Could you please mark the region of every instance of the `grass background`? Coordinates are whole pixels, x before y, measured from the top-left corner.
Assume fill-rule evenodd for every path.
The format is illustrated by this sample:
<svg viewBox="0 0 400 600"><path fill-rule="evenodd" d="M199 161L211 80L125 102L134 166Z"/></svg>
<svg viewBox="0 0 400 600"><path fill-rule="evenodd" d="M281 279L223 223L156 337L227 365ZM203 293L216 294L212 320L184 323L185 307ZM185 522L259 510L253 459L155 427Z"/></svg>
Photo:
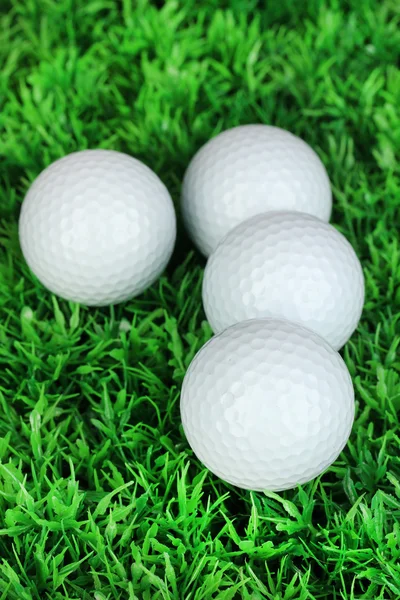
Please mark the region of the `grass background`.
<svg viewBox="0 0 400 600"><path fill-rule="evenodd" d="M400 340L399 158L400 138L399 3L395 0L307 1L257 2L253 0L167 2L79 0L2 0L0 24L0 599L82 599L304 600L309 599L394 599L400 597L400 470L399 466ZM194 354L211 335L201 308L200 287L204 261L192 248L181 229L174 258L165 276L142 296L119 307L92 310L55 299L34 280L23 261L18 245L17 222L20 203L31 181L51 161L74 150L99 147L121 150L140 158L160 175L178 204L182 174L192 155L209 137L230 126L254 122L271 123L298 133L318 151L328 170L335 193L333 221L353 244L364 265L367 302L359 329L342 352L356 385L357 415L349 445L328 473L307 485L278 495L245 492L225 485L202 467L187 446L179 420L179 392L184 372Z"/></svg>

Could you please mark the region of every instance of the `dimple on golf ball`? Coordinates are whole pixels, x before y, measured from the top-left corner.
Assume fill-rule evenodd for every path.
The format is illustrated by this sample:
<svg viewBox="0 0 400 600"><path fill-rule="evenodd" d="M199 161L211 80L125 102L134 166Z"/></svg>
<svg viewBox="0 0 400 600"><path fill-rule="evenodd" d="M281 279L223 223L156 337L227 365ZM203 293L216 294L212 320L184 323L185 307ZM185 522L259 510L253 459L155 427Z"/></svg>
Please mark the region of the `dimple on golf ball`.
<svg viewBox="0 0 400 600"><path fill-rule="evenodd" d="M23 202L19 223L19 234L22 251L28 265L45 287L63 298L89 305L100 306L122 302L139 294L155 281L167 265L173 250L176 234L176 219L172 200L165 186L154 172L138 160L120 152L97 149L72 153L54 162L39 175L29 189Z"/></svg>
<svg viewBox="0 0 400 600"><path fill-rule="evenodd" d="M335 350L341 348L350 337L356 328L362 312L364 300L364 280L361 265L352 247L345 237L332 226L308 214L282 211L257 215L240 224L228 233L208 260L204 274L202 294L205 312L212 329L216 333L237 322L251 318L280 317L303 324L325 338Z"/></svg>
<svg viewBox="0 0 400 600"><path fill-rule="evenodd" d="M271 210L293 210L311 214L325 221L329 221L332 205L330 182L324 166L318 156L310 146L298 137L278 127L259 124L239 126L223 132L206 143L193 158L185 174L182 191L182 215L189 234L200 251L207 257L230 229L251 216Z"/></svg>
<svg viewBox="0 0 400 600"><path fill-rule="evenodd" d="M327 342L306 328L285 320L273 319L255 319L236 324L210 340L197 354L190 365L183 382L180 407L183 426L188 442L196 455L215 475L238 487L258 491L266 490L281 491L309 481L323 472L334 462L347 442L354 418L354 393L350 375L342 358Z"/></svg>

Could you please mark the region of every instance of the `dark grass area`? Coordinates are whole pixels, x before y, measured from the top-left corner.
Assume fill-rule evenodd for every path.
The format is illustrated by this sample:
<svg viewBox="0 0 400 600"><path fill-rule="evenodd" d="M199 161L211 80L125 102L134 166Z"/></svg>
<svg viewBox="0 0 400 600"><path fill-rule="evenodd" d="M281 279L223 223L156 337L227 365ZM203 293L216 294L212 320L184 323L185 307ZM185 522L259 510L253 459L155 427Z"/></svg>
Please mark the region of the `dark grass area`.
<svg viewBox="0 0 400 600"><path fill-rule="evenodd" d="M217 600L395 599L400 597L400 467L399 463L400 341L399 155L400 143L400 5L394 0L284 2L146 2L14 0L0 4L0 280L0 599L170 599ZM248 493L225 485L202 467L187 446L179 420L179 389L191 357L212 334L202 312L200 288L204 261L193 249L181 228L174 258L165 276L141 297L118 307L93 310L55 299L31 276L18 247L17 224L20 203L32 179L51 161L74 150L99 147L125 151L144 161L164 180L177 204L183 172L193 153L210 137L225 128L251 122L273 123L301 136L316 149L329 171L335 198L332 222L348 237L362 260L366 279L366 304L360 327L343 352L357 391L357 416L349 445L329 471L305 487L279 494Z"/></svg>

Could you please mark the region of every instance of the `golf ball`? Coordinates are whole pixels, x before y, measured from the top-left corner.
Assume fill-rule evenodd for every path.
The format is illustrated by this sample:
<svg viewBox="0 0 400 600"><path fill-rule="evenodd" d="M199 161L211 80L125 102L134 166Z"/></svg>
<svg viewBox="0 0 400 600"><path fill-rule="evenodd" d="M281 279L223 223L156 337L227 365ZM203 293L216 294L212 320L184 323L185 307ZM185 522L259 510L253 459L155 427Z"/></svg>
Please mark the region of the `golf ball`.
<svg viewBox="0 0 400 600"><path fill-rule="evenodd" d="M44 286L61 297L84 304L99 306L118 303L138 295L154 282L166 267L173 250L176 234L176 219L172 200L165 186L153 171L138 160L119 152L98 149L72 153L54 162L39 175L29 189L23 202L19 222L19 234L22 251L28 265Z"/></svg>
<svg viewBox="0 0 400 600"><path fill-rule="evenodd" d="M332 226L310 215L294 212L269 212L249 219L230 231L210 257L205 268L202 293L205 312L212 329L216 333L235 323L252 318L279 317L300 323L324 337L335 350L341 348L355 331L361 315L364 299L364 281L361 265L350 243Z"/></svg>
<svg viewBox="0 0 400 600"><path fill-rule="evenodd" d="M207 257L230 229L251 216L271 210L293 210L312 214L325 221L329 221L332 205L332 200L330 184L325 168L316 153L304 141L287 131L271 126L258 124L240 126L221 133L204 145L193 158L184 176L182 195L182 212L184 221L191 238L202 253Z"/></svg>
<svg viewBox="0 0 400 600"><path fill-rule="evenodd" d="M351 378L342 358L327 342L306 328L285 320L272 319L242 321L211 339L197 354L190 365L183 382L180 406L183 426L188 442L197 456L215 475L238 487L258 491L266 490L281 491L309 481L325 471L336 459L348 440L354 417L354 393Z"/></svg>

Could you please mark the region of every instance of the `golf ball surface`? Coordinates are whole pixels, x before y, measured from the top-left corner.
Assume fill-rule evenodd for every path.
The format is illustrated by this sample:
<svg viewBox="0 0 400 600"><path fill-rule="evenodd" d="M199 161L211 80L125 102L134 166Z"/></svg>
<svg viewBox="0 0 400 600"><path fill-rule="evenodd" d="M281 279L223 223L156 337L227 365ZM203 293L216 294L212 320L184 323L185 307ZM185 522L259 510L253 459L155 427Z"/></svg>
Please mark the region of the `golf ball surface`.
<svg viewBox="0 0 400 600"><path fill-rule="evenodd" d="M343 360L322 338L302 326L278 319L262 319L242 322L231 327L213 338L200 350L191 363L184 379L181 395L181 417L187 440L197 456L215 475L238 487L258 491L281 491L309 481L320 474L335 461L348 440L354 417L354 393L351 378Z"/></svg>
<svg viewBox="0 0 400 600"><path fill-rule="evenodd" d="M208 260L204 276L202 293L205 312L212 329L216 333L235 323L252 318L279 317L300 323L324 337L335 350L341 348L355 331L361 315L364 301L364 280L361 265L350 243L334 227L310 215L294 212L270 212L250 218L229 232Z"/></svg>
<svg viewBox="0 0 400 600"><path fill-rule="evenodd" d="M204 145L193 158L184 176L182 192L182 214L187 229L192 239L200 251L207 256L213 251L221 239L235 226L253 215L272 210L293 210L312 214L325 221L329 221L332 205L330 182L322 162L309 145L295 135L276 127L258 124L240 126L223 132Z"/></svg>
<svg viewBox="0 0 400 600"><path fill-rule="evenodd" d="M20 243L26 262L44 286L61 297L84 304L99 306L118 303L138 295L154 282L166 267L173 250L176 234L176 221L174 207L167 189L154 172L138 160L122 153L106 150L86 150L68 155L51 164L36 178L23 201L19 224Z"/></svg>

